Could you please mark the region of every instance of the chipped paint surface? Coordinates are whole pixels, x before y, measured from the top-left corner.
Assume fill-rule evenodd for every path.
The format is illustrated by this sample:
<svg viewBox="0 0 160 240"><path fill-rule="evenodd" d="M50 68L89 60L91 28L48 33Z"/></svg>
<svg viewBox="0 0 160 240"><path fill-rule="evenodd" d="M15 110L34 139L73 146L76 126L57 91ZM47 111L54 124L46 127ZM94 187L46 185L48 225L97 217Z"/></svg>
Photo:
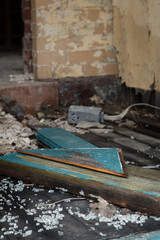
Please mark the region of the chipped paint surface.
<svg viewBox="0 0 160 240"><path fill-rule="evenodd" d="M114 44L116 49L117 57L119 64L119 71L120 75L127 86L149 90L160 90L160 70L159 66L160 58L160 50L159 46L160 36L160 0L145 0L147 1L139 0L113 0L114 8Z"/></svg>
<svg viewBox="0 0 160 240"><path fill-rule="evenodd" d="M113 17L112 0L84 0L80 1L76 0L65 0L61 1L51 0L44 1L32 0L32 33L34 50L33 55L34 71L37 78L61 78L69 76L70 77L109 75L118 75L118 68L113 68L111 61L117 65L117 60L115 55L110 61L106 56L107 51L112 50L113 36L112 29ZM65 57L57 62L57 55ZM97 63L94 67L93 73L90 64L93 64ZM88 58L83 57L88 55ZM102 63L103 67L100 67Z"/></svg>
<svg viewBox="0 0 160 240"><path fill-rule="evenodd" d="M78 179L90 181L94 181L99 183L103 183L107 186L111 186L129 191L138 192L139 192L147 196L152 196L157 197L157 202L160 196L159 187L159 186L160 185L153 181L149 183L150 185L152 190L148 191L145 190L149 187L147 185L148 183L137 179L133 176L129 176L129 178L123 178L107 174L101 173L94 173L90 170L86 170L73 166L71 167L65 164L61 163L60 164L55 162L50 161L35 157L28 156L18 153L14 152L16 153L6 154L5 156L1 156L0 159L1 162L5 161L9 163L19 164L20 165L25 167L26 166L30 168L39 169L44 171L51 172L62 175L72 177L76 179ZM132 178L134 178L135 184L133 184L133 182Z"/></svg>

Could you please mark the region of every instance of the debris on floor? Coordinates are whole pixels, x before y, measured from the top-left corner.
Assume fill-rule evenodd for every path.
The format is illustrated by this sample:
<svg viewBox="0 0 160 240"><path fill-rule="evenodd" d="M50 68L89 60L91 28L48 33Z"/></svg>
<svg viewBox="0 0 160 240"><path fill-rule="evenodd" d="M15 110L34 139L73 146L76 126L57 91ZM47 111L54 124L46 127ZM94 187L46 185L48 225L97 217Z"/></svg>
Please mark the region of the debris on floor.
<svg viewBox="0 0 160 240"><path fill-rule="evenodd" d="M105 128L106 125L102 124L98 122L99 123L95 122L91 122L82 121L78 122L79 123L75 126L78 128L83 129L95 128L99 128L101 129Z"/></svg>
<svg viewBox="0 0 160 240"><path fill-rule="evenodd" d="M27 81L31 81L32 80L33 82L34 78L33 74L29 73L25 73L27 74L15 74L9 75L9 81L11 82L15 82L19 84L24 82Z"/></svg>
<svg viewBox="0 0 160 240"><path fill-rule="evenodd" d="M6 114L2 109L0 112L0 153L1 153L16 149L38 148L37 142L34 136L35 132L33 131L29 128L25 126L20 122L16 120L16 118L12 115L8 113Z"/></svg>
<svg viewBox="0 0 160 240"><path fill-rule="evenodd" d="M72 235L71 239L79 239L72 229L79 223L83 223L83 229L82 227L76 232L81 233L81 239L85 239L85 231L96 233L91 239L97 240L103 237L115 236L119 237L120 235L125 236L127 229L129 234L134 233L136 228L141 232L146 231L147 226L152 223L152 231L158 229L158 225L160 222L160 218L152 216L145 216L138 212L133 212L127 209L122 209L107 202L102 198L98 197L96 201L84 199L80 200L80 197L72 196L74 201L70 200L71 195L62 189L56 190L41 187L36 185L32 186L20 180L15 180L8 177L6 178L1 178L0 185L0 239L19 239L29 237L29 239L39 239L40 235L42 239L47 239L47 234L52 235L52 239L67 239L67 232L68 226ZM55 204L51 204L54 202L58 202Z"/></svg>
<svg viewBox="0 0 160 240"><path fill-rule="evenodd" d="M116 238L138 232L153 231L159 229L160 223L160 217L150 216L138 212L134 212L125 208L120 208L111 204L102 198L98 196L96 201L92 201L85 199L80 201L77 196L70 195L65 189L59 188L50 189L43 186L38 186L21 180L17 180L1 176L0 187L0 239L19 239L23 238L36 239L41 239L45 240L49 234L48 239L52 238L65 240L70 239L74 236L74 239L78 240L80 235L84 239L90 239L97 240L102 239ZM148 160L146 153L141 153L141 149L132 154L134 144L129 145L123 144L120 137L116 143L113 133L118 133L121 137L126 134L129 134L130 141L134 141L138 139L140 142L147 141L147 137L140 139L140 134L134 135L123 129L119 134L117 130L111 123L106 123L104 128L100 125L78 128L78 126L70 126L67 122L65 115L51 117L46 113L37 114L37 116L27 115L23 119L22 123L16 120L12 115L5 112L1 106L0 111L0 143L2 152L16 149L39 148L34 134L40 129L46 127L59 127L82 136L85 140L87 134L92 134L88 140L95 144L95 140L97 145L101 147L116 145L122 146L125 154L125 160L135 165L135 160L142 160L144 164L150 164L154 161L155 167L159 168L159 159L156 155ZM155 147L154 151L159 151L158 139L154 138L152 141L148 140L151 145L150 150ZM119 121L124 123L123 127L135 128L134 124L130 123L128 125L127 120ZM70 238L68 234L67 229L70 229ZM75 197L76 201L68 200ZM126 141L128 141L128 135L126 135ZM71 226L77 232L72 231ZM57 204L51 204L55 202L60 202ZM100 137L95 138L96 135ZM104 136L102 139L100 136ZM128 149L131 149L130 153ZM151 168L149 166L145 168ZM82 229L82 224L84 228Z"/></svg>
<svg viewBox="0 0 160 240"><path fill-rule="evenodd" d="M90 203L90 207L92 212L96 214L97 216L102 217L112 218L115 214L117 209L115 206L116 205L110 204L105 200L101 197L100 196L97 198L98 202L96 203Z"/></svg>
<svg viewBox="0 0 160 240"><path fill-rule="evenodd" d="M68 124L68 123L67 119L63 119L59 118L53 120L51 119L46 119L44 115L44 118L39 119L35 116L28 114L23 117L25 118L22 122L28 126L33 129L38 130L45 127L59 127L73 133L83 134L89 131L89 129L93 127L99 129L105 128L104 127L104 125L99 123L100 124L96 123L80 122L75 126L76 125L72 125Z"/></svg>
<svg viewBox="0 0 160 240"><path fill-rule="evenodd" d="M104 103L103 99L97 95L93 95L90 99L93 104L99 105L103 105Z"/></svg>

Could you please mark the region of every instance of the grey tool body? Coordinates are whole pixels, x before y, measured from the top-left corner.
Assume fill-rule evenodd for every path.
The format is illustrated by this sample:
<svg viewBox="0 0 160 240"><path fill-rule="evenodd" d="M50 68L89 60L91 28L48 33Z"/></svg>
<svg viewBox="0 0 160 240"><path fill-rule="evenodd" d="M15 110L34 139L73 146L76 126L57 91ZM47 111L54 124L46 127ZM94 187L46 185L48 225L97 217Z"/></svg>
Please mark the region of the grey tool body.
<svg viewBox="0 0 160 240"><path fill-rule="evenodd" d="M103 113L102 108L96 107L90 107L80 106L72 105L69 107L68 114L68 123L71 124L76 124L81 121L96 122L104 122L104 111Z"/></svg>
<svg viewBox="0 0 160 240"><path fill-rule="evenodd" d="M76 124L81 121L94 122L99 122L103 123L105 121L103 120L110 121L115 121L123 119L124 117L130 109L131 108L137 106L145 106L157 109L158 110L160 110L160 107L159 107L145 103L137 103L131 105L125 109L124 108L123 112L117 115L110 115L104 114L104 113L100 107L92 107L80 106L72 105L69 107L68 116L68 123L71 124Z"/></svg>

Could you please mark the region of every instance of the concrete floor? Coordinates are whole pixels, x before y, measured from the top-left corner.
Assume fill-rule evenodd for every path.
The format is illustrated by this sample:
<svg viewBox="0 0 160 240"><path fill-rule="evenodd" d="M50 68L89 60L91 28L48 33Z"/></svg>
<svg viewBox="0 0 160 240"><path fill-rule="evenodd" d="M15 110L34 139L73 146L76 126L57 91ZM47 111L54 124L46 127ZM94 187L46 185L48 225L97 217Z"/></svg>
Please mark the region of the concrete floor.
<svg viewBox="0 0 160 240"><path fill-rule="evenodd" d="M10 85L18 83L16 81L12 81L12 76L19 75L20 75L24 74L23 65L23 60L21 52L0 52L0 86Z"/></svg>

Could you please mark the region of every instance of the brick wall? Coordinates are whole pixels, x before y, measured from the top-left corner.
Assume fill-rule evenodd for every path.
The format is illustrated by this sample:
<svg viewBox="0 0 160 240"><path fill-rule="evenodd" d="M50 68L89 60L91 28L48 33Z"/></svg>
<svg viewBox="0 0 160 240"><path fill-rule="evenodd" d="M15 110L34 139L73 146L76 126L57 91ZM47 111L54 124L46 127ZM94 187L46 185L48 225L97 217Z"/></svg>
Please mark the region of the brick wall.
<svg viewBox="0 0 160 240"><path fill-rule="evenodd" d="M24 72L27 73L31 73L33 71L32 62L32 41L31 24L31 0L22 0L22 17L24 25L24 29L23 44L23 50L24 68Z"/></svg>
<svg viewBox="0 0 160 240"><path fill-rule="evenodd" d="M32 46L33 66L34 68L35 78L41 79L62 78L69 76L73 77L86 76L93 76L114 75L118 74L118 67L113 46L113 30L112 32L113 15L112 0L63 0L59 1L55 0L32 0Z"/></svg>

